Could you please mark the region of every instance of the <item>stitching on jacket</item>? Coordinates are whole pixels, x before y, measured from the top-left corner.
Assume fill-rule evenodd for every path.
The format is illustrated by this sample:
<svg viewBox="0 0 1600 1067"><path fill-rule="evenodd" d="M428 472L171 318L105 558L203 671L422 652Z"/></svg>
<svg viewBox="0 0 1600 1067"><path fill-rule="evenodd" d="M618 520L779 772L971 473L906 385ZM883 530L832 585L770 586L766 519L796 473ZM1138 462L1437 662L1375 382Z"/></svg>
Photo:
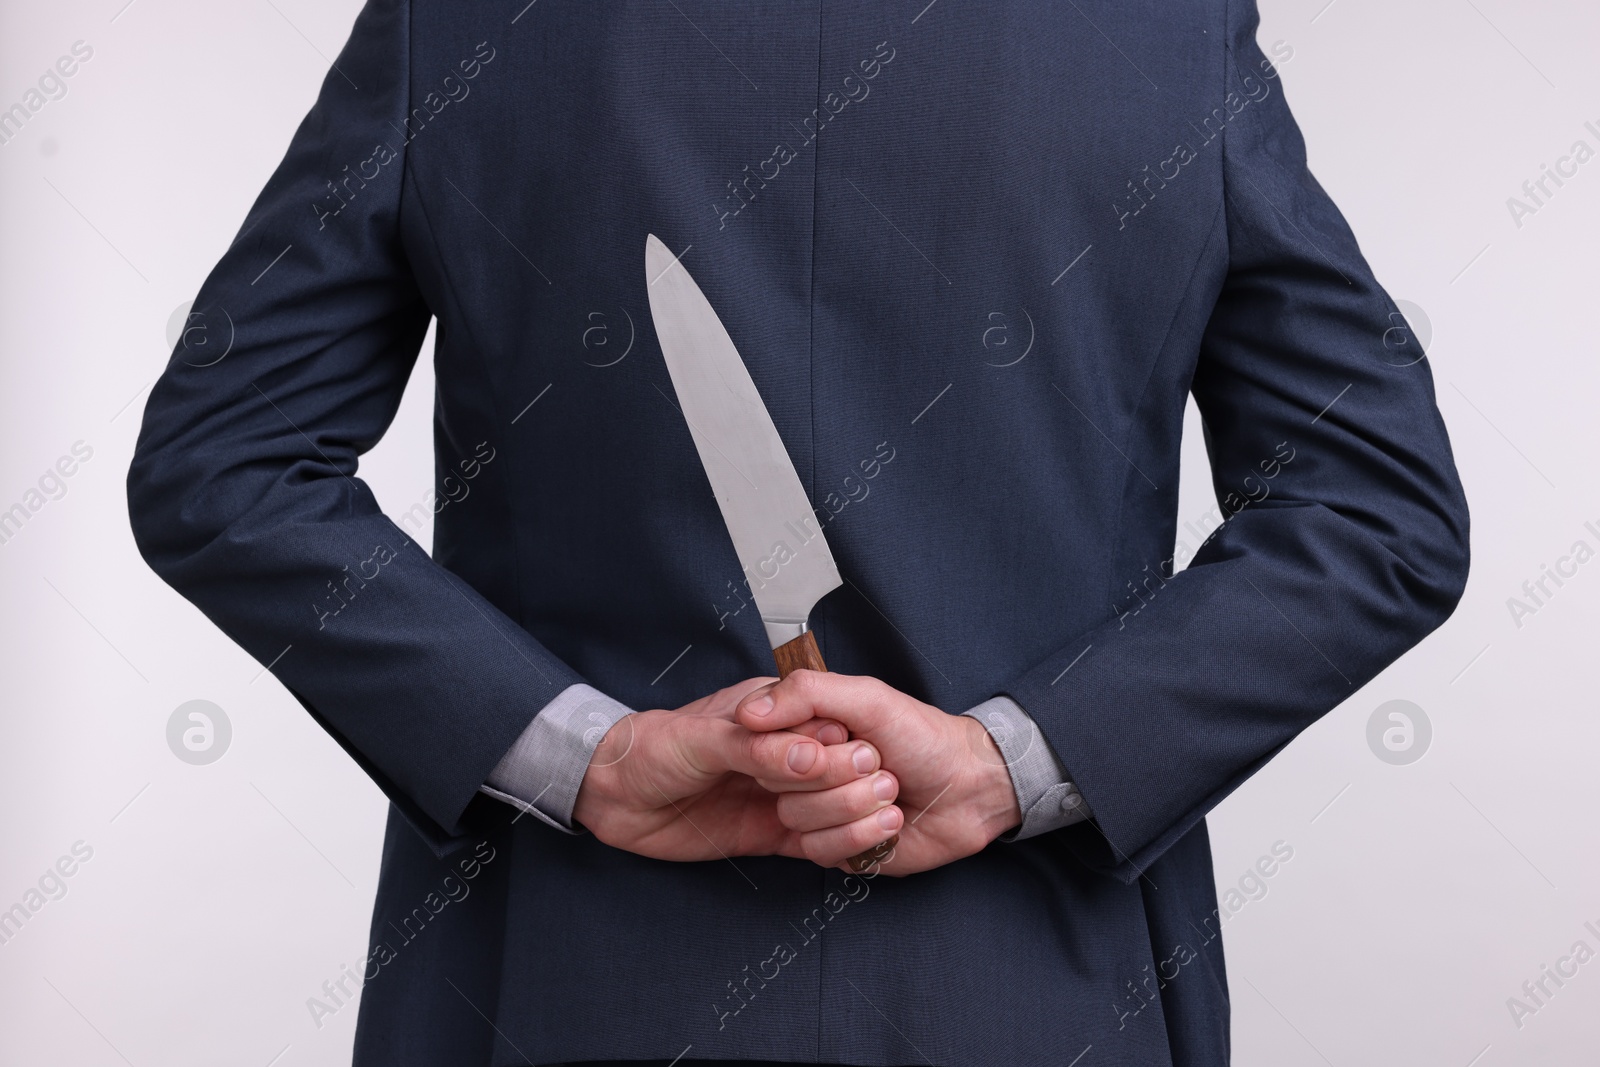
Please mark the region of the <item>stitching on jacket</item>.
<svg viewBox="0 0 1600 1067"><path fill-rule="evenodd" d="M1195 257L1187 283L1175 306L1133 409L1123 443L1126 451L1131 448L1133 435L1140 423L1140 416L1156 373L1168 356L1173 327L1182 313L1192 292L1201 265L1216 238L1219 222L1225 219L1227 194L1223 156L1218 154L1218 179L1222 189L1210 228ZM1112 534L1106 567L1106 606L1114 603L1114 583L1119 574L1118 560L1126 539L1122 528L1131 481L1131 472L1125 468L1123 488L1119 496L1117 516L1112 528ZM1224 40L1223 51L1223 84L1225 88L1228 47ZM1223 240L1226 246L1226 229L1224 225ZM1226 146L1226 133L1222 147Z"/></svg>
<svg viewBox="0 0 1600 1067"><path fill-rule="evenodd" d="M808 412L810 423L810 469L807 489L808 503L816 488L816 442L817 436L815 390L815 334L817 219L821 166L822 143L819 136L813 154L813 190L810 251L810 279L808 307ZM823 105L821 98L823 42L824 0L818 0L817 44L818 56L815 98L820 109ZM820 609L814 635L825 662L827 652ZM818 1047L820 1048L821 1025L819 1017L818 1030Z"/></svg>
<svg viewBox="0 0 1600 1067"><path fill-rule="evenodd" d="M808 401L811 429L810 452L811 464L808 502L816 483L815 338L817 218L821 172L821 139L819 135L813 155L813 190L810 251L811 261L808 309ZM817 1014L814 1036L814 1055L820 1057L822 1048L824 1003L823 977L826 964L826 942L822 941L818 950ZM813 95L819 109L824 106L821 97L825 0L818 0L816 87ZM819 652L826 663L827 648L822 631L822 617L819 609L815 636L819 645ZM819 896L825 901L827 888L827 873L824 869L819 886Z"/></svg>
<svg viewBox="0 0 1600 1067"><path fill-rule="evenodd" d="M1196 255L1185 290L1178 300L1137 401L1131 414L1128 433L1123 443L1131 448L1133 431L1138 425L1148 392L1156 371L1166 361L1173 327L1191 295L1202 262L1214 242L1219 224L1225 216L1225 190L1216 209L1211 228ZM1125 470L1123 487L1119 497L1117 517L1112 528L1112 541L1107 568L1107 605L1112 604L1112 585L1118 575L1117 560L1125 539L1123 532L1123 519L1132 478L1129 470Z"/></svg>
<svg viewBox="0 0 1600 1067"><path fill-rule="evenodd" d="M500 408L500 391L492 387L492 378L483 347L474 334L448 263L440 246L419 183L413 181L412 185L425 232L434 252L450 300L461 313L461 323L475 358L482 367L485 384L491 386L488 390L488 408L496 430L505 425ZM514 450L507 443L505 464L499 469L506 496L507 510L511 517L511 538L510 563L512 570L516 615L513 621L526 633L525 620L527 616L520 565L519 538L515 519L516 495L512 490L511 468L515 466ZM407 151L403 175L412 172L412 155ZM408 59L407 82L408 106L410 86L409 25L408 20ZM438 370L438 337L436 332L434 367ZM544 672L535 664L542 677ZM555 685L546 677L547 684Z"/></svg>

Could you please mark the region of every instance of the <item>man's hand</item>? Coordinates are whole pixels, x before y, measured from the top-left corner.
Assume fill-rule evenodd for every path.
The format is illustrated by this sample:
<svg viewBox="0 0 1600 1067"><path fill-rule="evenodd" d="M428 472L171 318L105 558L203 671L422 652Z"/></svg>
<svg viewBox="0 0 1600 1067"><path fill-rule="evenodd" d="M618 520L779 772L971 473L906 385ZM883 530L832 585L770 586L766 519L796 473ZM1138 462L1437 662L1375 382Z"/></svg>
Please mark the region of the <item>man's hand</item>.
<svg viewBox="0 0 1600 1067"><path fill-rule="evenodd" d="M847 859L877 846L898 832L900 841L880 867L885 874L904 875L931 869L980 851L1001 834L1021 823L1022 816L1008 769L983 724L970 716L950 715L870 677L797 670L782 681L750 690L739 703L734 721L754 731L786 731L814 718L841 722L857 743L871 742L899 783L898 804L906 820L904 827L880 824L876 814L852 817L864 807L870 781L851 782L823 791L788 792L778 799L777 815L783 827L799 833L800 853L824 866L844 866Z"/></svg>
<svg viewBox="0 0 1600 1067"><path fill-rule="evenodd" d="M897 782L880 768L879 754L870 742L848 740L844 727L825 718L791 716L786 730L767 726L755 733L733 722L739 699L776 679L756 677L673 710L654 710L625 716L611 727L593 754L576 799L573 817L608 845L661 860L692 861L751 855L810 856L802 847L802 835L779 819L779 805L791 804L805 792L821 790L842 817L854 818L887 807L897 824L901 814L890 806ZM873 786L885 780L891 785L886 798L873 792Z"/></svg>

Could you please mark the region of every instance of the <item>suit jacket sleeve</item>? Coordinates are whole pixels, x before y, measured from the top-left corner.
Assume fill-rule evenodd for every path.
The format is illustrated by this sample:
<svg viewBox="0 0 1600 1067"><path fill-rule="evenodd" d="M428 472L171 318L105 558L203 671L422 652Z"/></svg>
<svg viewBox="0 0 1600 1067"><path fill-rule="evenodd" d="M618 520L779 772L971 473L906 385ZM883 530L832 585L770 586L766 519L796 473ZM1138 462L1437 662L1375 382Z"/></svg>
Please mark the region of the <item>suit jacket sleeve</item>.
<svg viewBox="0 0 1600 1067"><path fill-rule="evenodd" d="M1222 137L1227 274L1204 334L1192 390L1203 419L1216 492L1231 516L1177 576L1168 580L1139 612L1083 635L1003 689L1033 715L1056 751L1064 754L1094 819L1060 835L1090 865L1129 882L1306 726L1348 697L1447 618L1461 595L1468 568L1468 513L1425 359L1375 279L1343 218L1306 167L1305 147L1276 77L1255 42L1255 3L1233 3L1223 95L1249 99Z"/></svg>
<svg viewBox="0 0 1600 1067"><path fill-rule="evenodd" d="M582 679L475 589L443 568L383 514L369 487L355 476L358 458L379 440L395 413L430 318L401 248L398 226L407 150L408 6L397 0L375 0L364 9L311 110L236 238L199 291L188 331L150 395L127 482L131 524L140 552L157 573L274 674L373 778L439 853L449 852L505 807L477 792L540 708Z"/></svg>

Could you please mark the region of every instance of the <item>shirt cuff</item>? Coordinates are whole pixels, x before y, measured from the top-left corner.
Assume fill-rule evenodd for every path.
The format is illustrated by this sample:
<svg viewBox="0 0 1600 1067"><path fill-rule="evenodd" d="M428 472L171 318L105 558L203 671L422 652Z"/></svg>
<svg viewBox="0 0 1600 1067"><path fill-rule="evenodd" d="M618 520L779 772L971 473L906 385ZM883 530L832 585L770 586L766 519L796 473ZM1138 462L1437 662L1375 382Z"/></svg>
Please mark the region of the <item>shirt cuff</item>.
<svg viewBox="0 0 1600 1067"><path fill-rule="evenodd" d="M632 710L588 685L580 683L569 686L543 707L494 769L480 791L512 805L559 830L573 835L586 831L571 820L576 799L593 753L610 728Z"/></svg>
<svg viewBox="0 0 1600 1067"><path fill-rule="evenodd" d="M1014 842L1083 821L1093 816L1066 769L1032 718L1013 700L1004 696L996 696L963 713L978 719L986 728L997 747L1010 775L1023 816L1022 824L997 838L1004 842Z"/></svg>

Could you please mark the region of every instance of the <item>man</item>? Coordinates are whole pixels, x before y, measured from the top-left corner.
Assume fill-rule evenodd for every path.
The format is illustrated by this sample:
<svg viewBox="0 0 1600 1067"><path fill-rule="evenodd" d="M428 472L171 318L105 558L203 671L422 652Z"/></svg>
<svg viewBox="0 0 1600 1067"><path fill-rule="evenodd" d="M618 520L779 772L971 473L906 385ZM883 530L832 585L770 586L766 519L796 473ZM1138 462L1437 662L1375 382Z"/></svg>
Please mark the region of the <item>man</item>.
<svg viewBox="0 0 1600 1067"><path fill-rule="evenodd" d="M1307 163L1249 0L1144 7L1110 2L766 5L372 0L288 152L194 305L208 329L180 347L151 395L128 485L134 532L149 564L278 677L392 799L355 1046L358 1064L730 1061L857 1064L1210 1065L1228 1061L1228 998L1204 815L1271 756L1447 618L1466 581L1469 519L1425 361ZM641 262L651 232L693 273L747 361L846 579L811 619L832 675L803 670L774 685L769 647L656 346ZM437 318L433 555L387 518L354 471L391 421L430 318ZM1190 393L1203 415L1222 525L1202 543L1176 523L1179 437ZM899 836L858 875L848 859Z"/></svg>

